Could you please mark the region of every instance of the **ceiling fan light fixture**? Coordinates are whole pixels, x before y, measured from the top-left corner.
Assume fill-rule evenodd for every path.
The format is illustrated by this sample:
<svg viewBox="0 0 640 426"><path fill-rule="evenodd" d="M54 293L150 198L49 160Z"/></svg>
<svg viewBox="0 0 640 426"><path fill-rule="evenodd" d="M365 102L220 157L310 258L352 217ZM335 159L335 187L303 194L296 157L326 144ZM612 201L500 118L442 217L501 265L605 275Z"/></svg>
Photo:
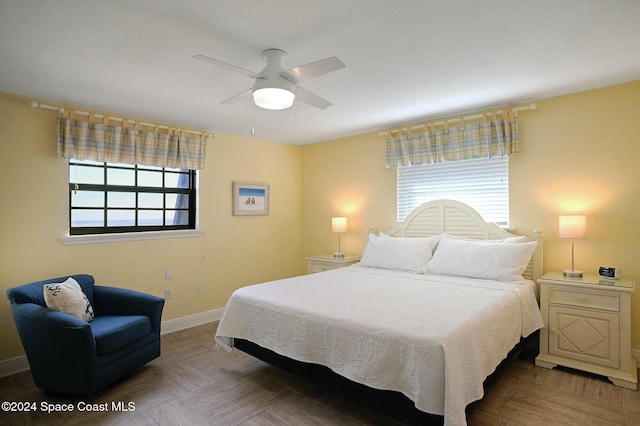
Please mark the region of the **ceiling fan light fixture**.
<svg viewBox="0 0 640 426"><path fill-rule="evenodd" d="M265 109L278 110L290 108L296 99L319 109L324 109L331 106L330 102L299 86L298 83L344 68L346 66L336 57L329 58L288 69L284 69L284 63L287 57L287 53L279 49L267 49L262 52L262 57L267 65L258 73L253 72L204 55L193 55L194 58L235 72L255 80L253 87L223 101L222 104L231 104L246 98L251 94L255 105Z"/></svg>
<svg viewBox="0 0 640 426"><path fill-rule="evenodd" d="M289 90L275 87L265 87L253 91L253 99L255 104L260 107L265 109L276 110L286 109L292 106L295 98L295 94Z"/></svg>

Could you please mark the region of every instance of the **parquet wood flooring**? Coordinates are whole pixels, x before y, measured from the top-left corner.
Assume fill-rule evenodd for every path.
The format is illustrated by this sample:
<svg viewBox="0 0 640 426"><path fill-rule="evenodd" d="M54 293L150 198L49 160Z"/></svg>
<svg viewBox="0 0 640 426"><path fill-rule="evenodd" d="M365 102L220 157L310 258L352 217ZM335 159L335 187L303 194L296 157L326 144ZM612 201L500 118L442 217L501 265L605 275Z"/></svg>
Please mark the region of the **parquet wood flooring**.
<svg viewBox="0 0 640 426"><path fill-rule="evenodd" d="M162 336L162 355L148 365L93 397L65 397L48 394L36 388L28 371L0 379L0 401L35 402L38 408L33 412L0 412L0 425L219 425L223 426L322 425L380 425L399 426L405 423L377 410L324 389L306 380L268 365L239 351L227 352L214 349L213 337L217 323L212 323ZM468 418L469 426L542 425L627 425L640 425L640 392L614 386L604 378L561 368L550 370L535 366L532 355L511 362L490 392L478 405ZM44 413L41 408L42 402L50 404L72 403L73 411ZM82 404L94 404L98 407L108 407L105 411L80 411ZM134 410L118 411L114 409L118 403Z"/></svg>

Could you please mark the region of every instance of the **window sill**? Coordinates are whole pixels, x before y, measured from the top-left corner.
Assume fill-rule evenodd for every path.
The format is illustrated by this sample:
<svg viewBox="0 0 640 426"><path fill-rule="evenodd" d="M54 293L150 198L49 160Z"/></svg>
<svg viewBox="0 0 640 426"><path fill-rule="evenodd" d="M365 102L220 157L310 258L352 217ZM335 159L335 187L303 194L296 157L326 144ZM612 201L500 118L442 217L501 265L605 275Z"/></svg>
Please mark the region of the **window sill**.
<svg viewBox="0 0 640 426"><path fill-rule="evenodd" d="M94 244L133 241L148 240L201 237L205 234L203 230L177 230L175 231L160 231L124 233L104 234L78 235L65 235L61 237L62 242L66 245Z"/></svg>

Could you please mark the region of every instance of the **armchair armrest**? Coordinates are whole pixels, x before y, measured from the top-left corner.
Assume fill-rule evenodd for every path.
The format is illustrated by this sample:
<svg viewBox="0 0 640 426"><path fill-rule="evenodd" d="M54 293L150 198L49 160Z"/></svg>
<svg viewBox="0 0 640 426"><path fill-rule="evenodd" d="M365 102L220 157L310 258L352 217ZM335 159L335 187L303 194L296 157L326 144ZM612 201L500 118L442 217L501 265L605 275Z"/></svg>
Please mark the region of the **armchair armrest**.
<svg viewBox="0 0 640 426"><path fill-rule="evenodd" d="M150 318L152 328L152 332L160 334L160 330L161 318L165 300L157 296L133 290L106 286L94 286L94 311L96 315L144 315Z"/></svg>
<svg viewBox="0 0 640 426"><path fill-rule="evenodd" d="M32 303L12 304L12 314L32 369L41 364L51 364L58 365L62 371L67 366L76 370L84 368L88 370L96 358L96 352L95 341L89 324L73 316Z"/></svg>

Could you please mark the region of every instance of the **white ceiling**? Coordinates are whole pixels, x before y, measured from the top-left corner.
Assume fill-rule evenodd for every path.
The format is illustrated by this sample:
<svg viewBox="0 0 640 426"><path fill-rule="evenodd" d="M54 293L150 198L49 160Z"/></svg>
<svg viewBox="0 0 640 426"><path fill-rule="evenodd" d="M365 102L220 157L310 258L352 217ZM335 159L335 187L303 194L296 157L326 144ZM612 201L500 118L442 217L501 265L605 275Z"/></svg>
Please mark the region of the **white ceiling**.
<svg viewBox="0 0 640 426"><path fill-rule="evenodd" d="M222 132L291 144L304 145L382 129L427 118L560 95L640 79L640 1L634 0L269 0L0 0L0 91ZM303 82L301 86L334 103L323 111L302 103L283 111L260 110L248 100L227 106L220 102L252 86L250 78L191 58L199 53L257 72L265 66L260 54L266 48L279 48L289 53L286 69L336 55L347 68Z"/></svg>

